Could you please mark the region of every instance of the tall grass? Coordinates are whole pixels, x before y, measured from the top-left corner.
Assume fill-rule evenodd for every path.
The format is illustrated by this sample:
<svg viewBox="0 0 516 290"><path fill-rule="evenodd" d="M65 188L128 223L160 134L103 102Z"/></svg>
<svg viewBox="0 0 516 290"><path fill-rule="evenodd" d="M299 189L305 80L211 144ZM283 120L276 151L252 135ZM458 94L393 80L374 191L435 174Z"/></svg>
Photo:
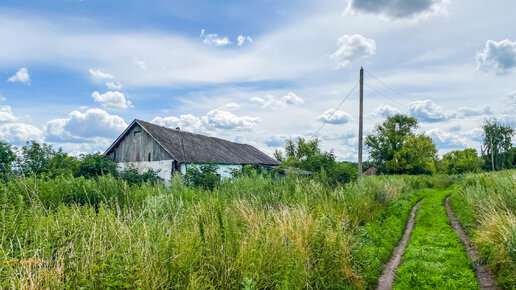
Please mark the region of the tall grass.
<svg viewBox="0 0 516 290"><path fill-rule="evenodd" d="M79 178L59 178L52 180L16 179L7 184L0 183L0 288L141 288L154 289L175 287L196 289L201 288L366 288L375 284L380 269L401 235L409 209L421 196L415 190L419 188L446 186L453 181L442 177L373 177L342 187L330 188L313 180L290 177L279 179L242 177L209 191L184 186L179 177L174 178L170 187L146 184L129 186L124 182L105 175L96 181Z"/></svg>
<svg viewBox="0 0 516 290"><path fill-rule="evenodd" d="M502 288L513 289L516 284L516 170L507 171L484 174L467 175L459 185L456 193L451 197L451 205L461 224L477 246L483 259L497 275L497 279Z"/></svg>

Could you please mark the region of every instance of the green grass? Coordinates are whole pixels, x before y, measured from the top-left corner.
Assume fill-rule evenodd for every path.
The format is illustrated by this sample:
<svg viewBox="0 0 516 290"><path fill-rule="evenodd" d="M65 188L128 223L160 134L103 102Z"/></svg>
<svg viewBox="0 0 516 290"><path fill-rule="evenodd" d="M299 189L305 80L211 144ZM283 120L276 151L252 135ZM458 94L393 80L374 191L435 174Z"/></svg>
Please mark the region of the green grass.
<svg viewBox="0 0 516 290"><path fill-rule="evenodd" d="M421 204L416 216L415 226L405 252L393 289L478 289L476 279L470 262L457 234L453 230L449 224L444 204L445 197L451 194L452 190L434 190L429 192Z"/></svg>
<svg viewBox="0 0 516 290"><path fill-rule="evenodd" d="M455 193L451 196L450 204L458 220L478 249L483 263L487 264L496 275L499 286L505 289L516 289L516 170L503 171L483 174L473 174L467 175L459 182Z"/></svg>
<svg viewBox="0 0 516 290"><path fill-rule="evenodd" d="M184 186L179 178L174 179L171 187L153 186L148 184L129 186L122 181L102 176L98 181L79 178L59 178L51 180L16 179L7 184L0 183L0 288L138 288L151 289L174 288L277 288L281 289L316 288L365 288L374 285L381 268L401 235L409 209L420 197L419 188L448 186L452 181L448 177L412 176L388 176L365 178L359 182L331 188L313 180L291 178L273 179L257 176L240 178L209 191Z"/></svg>

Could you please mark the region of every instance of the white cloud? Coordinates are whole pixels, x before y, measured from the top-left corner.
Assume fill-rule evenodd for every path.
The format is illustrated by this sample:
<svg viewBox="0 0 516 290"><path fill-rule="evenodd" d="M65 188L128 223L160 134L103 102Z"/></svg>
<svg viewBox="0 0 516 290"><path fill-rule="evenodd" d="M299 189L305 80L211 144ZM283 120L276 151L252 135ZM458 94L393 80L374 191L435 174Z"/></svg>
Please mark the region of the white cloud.
<svg viewBox="0 0 516 290"><path fill-rule="evenodd" d="M473 141L480 142L482 142L484 135L483 129L479 128L475 128L468 131L462 133L461 136L462 136Z"/></svg>
<svg viewBox="0 0 516 290"><path fill-rule="evenodd" d="M12 110L10 106L0 106L0 123L13 122L17 121L18 119L12 112Z"/></svg>
<svg viewBox="0 0 516 290"><path fill-rule="evenodd" d="M32 125L23 123L7 123L0 125L0 140L4 140L10 143L17 143L22 144L28 141L35 141L42 142L44 139L42 130Z"/></svg>
<svg viewBox="0 0 516 290"><path fill-rule="evenodd" d="M353 120L352 116L346 112L342 111L337 111L334 109L329 109L317 118L317 121L324 122L332 124L343 124L347 123L352 120Z"/></svg>
<svg viewBox="0 0 516 290"><path fill-rule="evenodd" d="M466 147L466 141L461 138L456 135L458 134L453 134L446 132L439 128L436 128L429 130L425 133L434 141L438 148L442 149L457 148L462 148Z"/></svg>
<svg viewBox="0 0 516 290"><path fill-rule="evenodd" d="M516 67L516 42L506 39L498 42L491 40L487 41L483 50L478 52L476 57L477 63L477 69L485 72L494 71L498 74L505 74L510 73L512 69Z"/></svg>
<svg viewBox="0 0 516 290"><path fill-rule="evenodd" d="M254 126L260 122L259 118L247 116L238 116L228 111L216 109L214 110L210 110L205 116L199 117L190 114L182 115L178 118L173 116L169 117L156 117L151 121L152 123L171 128L181 127L181 130L202 133L217 129L233 130L246 131L251 130Z"/></svg>
<svg viewBox="0 0 516 290"><path fill-rule="evenodd" d="M411 102L409 105L409 111L411 116L417 119L421 122L436 122L445 121L452 117L453 113L449 112L445 112L443 108L437 105L430 100L426 99L428 100Z"/></svg>
<svg viewBox="0 0 516 290"><path fill-rule="evenodd" d="M191 114L186 114L178 116L180 118L171 116L172 117L156 117L150 122L152 123L174 129L178 127L182 130L185 131L199 133L204 133L206 130L201 122L200 118L197 117Z"/></svg>
<svg viewBox="0 0 516 290"><path fill-rule="evenodd" d="M125 109L131 106L131 102L126 100L124 95L121 92L117 91L108 91L103 94L98 93L100 92L95 91L91 95L95 102L98 102L102 104L102 106L107 108L114 109Z"/></svg>
<svg viewBox="0 0 516 290"><path fill-rule="evenodd" d="M290 105L295 105L304 103L303 99L298 96L292 92L289 92L288 94L282 97L282 101Z"/></svg>
<svg viewBox="0 0 516 290"><path fill-rule="evenodd" d="M26 84L30 84L30 76L27 68L23 67L18 70L16 74L8 78L8 81L11 82L20 82Z"/></svg>
<svg viewBox="0 0 516 290"><path fill-rule="evenodd" d="M136 57L134 57L133 60L134 64L135 64L141 68L141 69L146 70L147 68L146 62L142 60L140 60Z"/></svg>
<svg viewBox="0 0 516 290"><path fill-rule="evenodd" d="M369 116L374 117L381 117L386 118L389 116L396 115L394 114L399 114L400 112L398 109L386 104L382 104L375 108L369 115Z"/></svg>
<svg viewBox="0 0 516 290"><path fill-rule="evenodd" d="M105 73L99 70L97 70L89 69L89 72L92 78L98 81L106 80L115 78L114 77L114 76L108 73Z"/></svg>
<svg viewBox="0 0 516 290"><path fill-rule="evenodd" d="M243 46L246 42L251 43L253 43L253 39L250 36L240 35L237 38L237 42L238 46Z"/></svg>
<svg viewBox="0 0 516 290"><path fill-rule="evenodd" d="M46 125L46 129L47 139L51 142L87 142L95 139L96 138L106 138L113 139L120 135L127 126L127 125L122 118L116 115L112 115L101 109L89 109L83 113L75 110L71 112L67 118L50 120Z"/></svg>
<svg viewBox="0 0 516 290"><path fill-rule="evenodd" d="M232 111L240 109L241 106L239 104L232 102L226 104L222 107L227 110Z"/></svg>
<svg viewBox="0 0 516 290"><path fill-rule="evenodd" d="M122 88L122 84L118 82L117 82L109 81L111 82L107 82L106 85L109 89L114 90L121 90Z"/></svg>
<svg viewBox="0 0 516 290"><path fill-rule="evenodd" d="M446 6L449 1L447 0L349 0L348 9L351 8L355 11L381 15L390 19L417 18L425 18L431 15L446 13Z"/></svg>
<svg viewBox="0 0 516 290"><path fill-rule="evenodd" d="M304 103L304 100L292 92L289 92L288 94L279 99L273 95L267 95L264 97L251 97L250 101L259 105L264 109L269 108L275 109L279 108L283 108L289 105L296 105Z"/></svg>
<svg viewBox="0 0 516 290"><path fill-rule="evenodd" d="M228 37L224 36L220 36L216 33L212 34L205 34L206 30L202 29L201 31L200 38L202 38L203 43L207 45L214 46L225 46L231 44L231 42Z"/></svg>
<svg viewBox="0 0 516 290"><path fill-rule="evenodd" d="M359 34L355 34L351 35L344 35L338 39L339 48L334 53L330 55L330 59L336 62L338 68L344 67L356 60L370 56L376 54L376 42L372 39L368 39L363 36Z"/></svg>
<svg viewBox="0 0 516 290"><path fill-rule="evenodd" d="M260 118L245 116L240 117L230 112L215 109L210 111L207 115L202 117L201 120L206 127L211 128L223 129L244 130L249 130L253 127L260 122Z"/></svg>

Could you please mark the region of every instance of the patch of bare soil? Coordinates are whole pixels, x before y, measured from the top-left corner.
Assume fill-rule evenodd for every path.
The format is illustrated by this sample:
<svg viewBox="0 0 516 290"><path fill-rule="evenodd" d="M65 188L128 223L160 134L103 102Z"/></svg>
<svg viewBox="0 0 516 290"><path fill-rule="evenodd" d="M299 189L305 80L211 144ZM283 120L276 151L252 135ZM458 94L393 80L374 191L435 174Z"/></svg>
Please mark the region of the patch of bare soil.
<svg viewBox="0 0 516 290"><path fill-rule="evenodd" d="M408 243L410 239L410 235L414 227L415 221L415 216L422 199L415 204L410 213L408 219L406 227L403 235L401 239L398 243L393 252L390 259L386 265L378 281L378 290L391 289L395 279L398 269L400 265L403 254Z"/></svg>
<svg viewBox="0 0 516 290"><path fill-rule="evenodd" d="M479 254L475 245L471 241L468 236L465 232L453 213L450 206L449 201L450 196L448 196L445 201L445 204L448 217L450 221L450 224L454 230L459 236L464 247L473 265L476 278L480 289L499 289L495 281L494 275L490 272L486 266L482 264L479 258Z"/></svg>

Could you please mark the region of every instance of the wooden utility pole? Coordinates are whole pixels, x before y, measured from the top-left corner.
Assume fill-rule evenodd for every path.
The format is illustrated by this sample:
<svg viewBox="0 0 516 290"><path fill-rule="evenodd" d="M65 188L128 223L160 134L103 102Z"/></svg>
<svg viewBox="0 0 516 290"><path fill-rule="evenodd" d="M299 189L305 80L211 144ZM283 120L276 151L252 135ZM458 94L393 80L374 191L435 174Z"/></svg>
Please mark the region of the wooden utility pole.
<svg viewBox="0 0 516 290"><path fill-rule="evenodd" d="M364 72L363 67L361 67L360 72L360 91L359 112L359 122L358 151L358 177L361 178L362 176L362 154L363 132L363 84L364 80L363 78Z"/></svg>

